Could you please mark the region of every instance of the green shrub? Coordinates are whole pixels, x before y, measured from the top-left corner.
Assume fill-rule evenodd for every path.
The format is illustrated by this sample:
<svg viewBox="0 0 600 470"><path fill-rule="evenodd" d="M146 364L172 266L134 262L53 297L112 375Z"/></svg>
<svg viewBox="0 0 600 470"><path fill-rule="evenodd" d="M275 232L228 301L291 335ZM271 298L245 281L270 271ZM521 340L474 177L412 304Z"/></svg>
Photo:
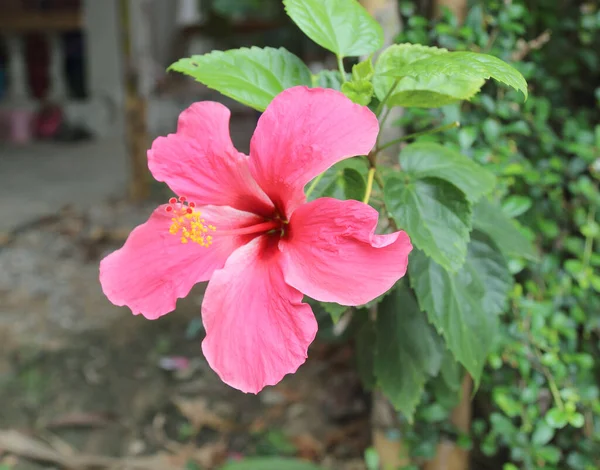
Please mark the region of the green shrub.
<svg viewBox="0 0 600 470"><path fill-rule="evenodd" d="M433 24L418 15L412 2L400 3L407 27L397 42L416 42L458 50L482 51L509 61L513 59L530 84L530 98L520 105L515 92L489 82L471 102L449 106L436 111L407 109L400 123L410 132L417 132L431 125L432 114L439 124L460 120L461 130L425 137L454 147L494 172L499 179L494 195L503 212L520 220L522 233L534 240L544 254L540 262L510 261L510 267L517 281L511 296L511 306L501 326L501 338L489 360L476 401L478 418L472 427L480 453L505 464L505 469L560 469L590 470L600 468L600 410L597 362L600 318L599 229L600 123L600 9L590 4L561 6L557 2L546 0L528 4L524 1L502 2L480 2L471 8L462 27L449 13ZM429 405L420 410L420 414L438 405Z"/></svg>

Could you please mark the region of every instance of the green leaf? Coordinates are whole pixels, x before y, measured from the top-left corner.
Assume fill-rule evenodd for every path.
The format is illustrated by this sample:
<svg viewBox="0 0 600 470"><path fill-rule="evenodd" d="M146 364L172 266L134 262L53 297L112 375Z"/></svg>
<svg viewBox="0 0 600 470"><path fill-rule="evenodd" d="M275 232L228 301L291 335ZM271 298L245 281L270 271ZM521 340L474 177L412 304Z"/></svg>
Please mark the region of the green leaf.
<svg viewBox="0 0 600 470"><path fill-rule="evenodd" d="M517 217L525 213L531 208L532 204L532 200L524 196L514 195L509 197L503 202L502 207L503 212L510 218Z"/></svg>
<svg viewBox="0 0 600 470"><path fill-rule="evenodd" d="M374 369L374 357L375 353L374 346L376 343L376 334L373 322L367 319L356 334L356 358L357 370L362 382L364 388L368 390L372 389L376 384L376 379Z"/></svg>
<svg viewBox="0 0 600 470"><path fill-rule="evenodd" d="M342 172L340 182L344 190L344 199L353 199L361 202L366 191L366 181L360 172L353 168L345 168Z"/></svg>
<svg viewBox="0 0 600 470"><path fill-rule="evenodd" d="M484 120L482 126L482 130L485 137L489 144L493 144L497 142L499 137L502 130L500 123L496 119L488 118Z"/></svg>
<svg viewBox="0 0 600 470"><path fill-rule="evenodd" d="M323 470L322 468L301 460L273 457L259 457L255 458L248 458L237 462L233 462L225 465L220 470Z"/></svg>
<svg viewBox="0 0 600 470"><path fill-rule="evenodd" d="M546 423L551 427L555 429L559 429L564 428L568 423L569 414L565 410L557 408L553 408L547 412L545 416Z"/></svg>
<svg viewBox="0 0 600 470"><path fill-rule="evenodd" d="M460 401L461 395L461 388L455 389L451 388L440 373L438 376L432 379L428 386L433 394L434 401L447 410L450 410L456 406L457 406ZM447 354L451 356L451 352Z"/></svg>
<svg viewBox="0 0 600 470"><path fill-rule="evenodd" d="M370 81L364 80L358 80L360 81L345 82L342 86L342 92L350 99L355 103L363 106L367 106L371 101L373 94L373 86Z"/></svg>
<svg viewBox="0 0 600 470"><path fill-rule="evenodd" d="M377 451L374 447L370 447L365 450L364 457L365 463L368 470L378 470L380 467L380 459L379 455Z"/></svg>
<svg viewBox="0 0 600 470"><path fill-rule="evenodd" d="M389 291L385 292L379 296L369 302L363 306L364 308L369 309L374 307L381 303L385 297L386 297L392 293L392 290L387 290Z"/></svg>
<svg viewBox="0 0 600 470"><path fill-rule="evenodd" d="M349 309L349 307L340 305L336 303L323 302L319 302L323 308L331 317L333 322L336 323L340 320L341 316Z"/></svg>
<svg viewBox="0 0 600 470"><path fill-rule="evenodd" d="M536 450L536 456L543 461L550 464L556 464L560 460L561 456L561 451L559 448L552 446L546 446ZM596 469L593 467L588 467L588 470Z"/></svg>
<svg viewBox="0 0 600 470"><path fill-rule="evenodd" d="M341 92L342 83L341 74L339 71L329 70L321 70L318 74L313 76L313 87L326 88L330 88ZM347 73L347 78L349 78L348 75Z"/></svg>
<svg viewBox="0 0 600 470"><path fill-rule="evenodd" d="M213 89L237 101L260 111L264 111L273 98L285 89L299 85L311 86L311 73L307 66L296 56L285 49L263 48L252 47L222 51L216 51L203 55L199 55L181 59L169 67L169 69L191 76L208 87Z"/></svg>
<svg viewBox="0 0 600 470"><path fill-rule="evenodd" d="M356 0L283 0L284 5L287 13L300 29L317 44L341 57L366 55L376 51L383 46L384 36L383 29Z"/></svg>
<svg viewBox="0 0 600 470"><path fill-rule="evenodd" d="M353 66L352 71L352 77L353 81L367 80L371 80L374 74L374 68L372 62L371 57L370 57L364 61L358 63Z"/></svg>
<svg viewBox="0 0 600 470"><path fill-rule="evenodd" d="M474 231L469 247L467 259L463 267L456 273L449 272L420 251L412 251L409 260L409 271L411 284L416 293L420 307L426 311L430 320L446 340L447 346L459 362L463 364L478 384L487 356L493 346L498 324L497 316L504 308L507 296L512 284L512 279L502 255L489 239L482 234Z"/></svg>
<svg viewBox="0 0 600 470"><path fill-rule="evenodd" d="M459 363L455 359L453 355L448 350L444 356L440 372L440 375L450 390L452 390L458 393L461 389L463 374L463 370Z"/></svg>
<svg viewBox="0 0 600 470"><path fill-rule="evenodd" d="M443 358L443 343L440 337L428 323L425 314L420 311L410 290L405 287L400 287L384 299L379 307L376 324L375 373L380 386L393 405L410 421L420 400L427 378L438 374Z"/></svg>
<svg viewBox="0 0 600 470"><path fill-rule="evenodd" d="M362 174L358 169L364 170L365 166L357 159L351 159L340 162L325 172L310 195L309 200L313 200L320 197L330 197L344 200L351 199L362 201L366 190L366 181Z"/></svg>
<svg viewBox="0 0 600 470"><path fill-rule="evenodd" d="M418 178L435 177L448 181L461 190L472 201L476 201L483 195L491 191L495 185L496 180L494 175L478 164L453 149L434 143L423 142L411 144L403 149L400 155L400 163L402 169Z"/></svg>
<svg viewBox="0 0 600 470"><path fill-rule="evenodd" d="M519 415L523 411L524 405L522 402L512 397L510 391L503 387L498 387L493 390L493 398L495 403L502 411L507 417L513 418Z"/></svg>
<svg viewBox="0 0 600 470"><path fill-rule="evenodd" d="M417 107L431 108L439 107L469 99L476 94L484 83L484 79L474 79L457 77L450 80L446 76L414 77L395 78L384 74L390 70L394 70L408 66L414 62L448 53L447 49L408 44L392 45L381 54L375 66L375 75L373 79L374 91L378 99L382 100L392 91L386 102L390 106Z"/></svg>
<svg viewBox="0 0 600 470"><path fill-rule="evenodd" d="M502 470L519 470L519 467L511 463L506 463L505 465L504 463Z"/></svg>
<svg viewBox="0 0 600 470"><path fill-rule="evenodd" d="M573 413L569 418L569 424L574 427L576 428L580 428L584 426L585 422L585 417L580 413Z"/></svg>
<svg viewBox="0 0 600 470"><path fill-rule="evenodd" d="M515 221L508 218L498 206L486 199L482 199L474 206L473 219L473 227L485 233L493 240L504 255L514 257L525 258L534 261L538 261L538 256L534 246L518 229Z"/></svg>
<svg viewBox="0 0 600 470"><path fill-rule="evenodd" d="M553 438L555 433L554 428L549 425L544 421L539 420L532 435L532 443L536 446L544 446Z"/></svg>
<svg viewBox="0 0 600 470"><path fill-rule="evenodd" d="M445 407L438 403L433 403L423 406L419 411L419 421L423 421L427 423L439 423L447 419L449 412Z"/></svg>
<svg viewBox="0 0 600 470"><path fill-rule="evenodd" d="M446 80L454 82L456 80L484 80L492 78L522 92L527 100L527 82L520 72L502 60L490 55L472 52L449 52L434 54L406 64L397 63L387 71L382 72L382 75L398 78L412 77L422 79L429 79L437 77L442 77Z"/></svg>
<svg viewBox="0 0 600 470"><path fill-rule="evenodd" d="M442 266L450 270L458 270L465 260L471 227L471 206L464 193L453 185L443 180L435 178L415 179L406 174L393 175L386 181L384 193L386 205L399 227L406 231L415 245Z"/></svg>

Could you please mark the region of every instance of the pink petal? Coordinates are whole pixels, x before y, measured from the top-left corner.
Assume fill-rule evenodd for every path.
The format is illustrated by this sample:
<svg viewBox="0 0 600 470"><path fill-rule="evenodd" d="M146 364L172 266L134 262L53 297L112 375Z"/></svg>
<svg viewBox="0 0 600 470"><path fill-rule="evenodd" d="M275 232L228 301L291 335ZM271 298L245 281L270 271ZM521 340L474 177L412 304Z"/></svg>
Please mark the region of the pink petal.
<svg viewBox="0 0 600 470"><path fill-rule="evenodd" d="M180 115L177 133L157 138L148 152L148 159L150 171L158 181L166 182L177 195L185 196L199 205L217 205L230 206L240 210L264 214L271 214L273 204L259 187L251 175L248 166L248 157L236 150L232 143L229 132L230 111L221 104L213 102L200 102L192 105Z"/></svg>
<svg viewBox="0 0 600 470"><path fill-rule="evenodd" d="M202 316L207 335L202 345L203 351L210 365L226 384L248 393L258 393L264 386L277 384L286 374L295 372L306 359L308 347L316 335L317 323L310 307L302 302L303 294L285 283L279 261L280 255L273 237L261 236L235 251L227 261L224 268L215 272L208 286L202 308Z"/></svg>
<svg viewBox="0 0 600 470"><path fill-rule="evenodd" d="M293 214L290 221L289 235L279 243L283 253L285 278L286 282L310 297L323 302L336 302L343 305L360 305L368 302L389 290L406 272L409 254L412 248L408 235L401 231L385 235L374 235L379 216L375 209L358 201L322 198L300 206Z"/></svg>
<svg viewBox="0 0 600 470"><path fill-rule="evenodd" d="M227 207L204 207L199 209L207 222L218 227L212 234L214 243L209 247L203 247L195 243L181 244L181 237L169 233L172 215L164 210L166 206L160 206L153 212L148 221L133 230L122 248L105 257L100 264L100 280L104 293L113 304L120 306L127 306L136 314L141 314L149 319L155 319L175 309L177 299L186 296L196 283L208 280L214 271L223 267L228 256L237 248L249 240L248 236L236 237L219 235L220 231L248 226L260 221L259 217Z"/></svg>
<svg viewBox="0 0 600 470"><path fill-rule="evenodd" d="M334 164L348 157L366 154L371 150L375 143L379 128L377 118L368 108L353 103L341 93L330 89L311 89L304 87L294 87L283 92L274 99L260 118L251 143L250 169L258 183L279 209L289 217L294 209L305 200L303 189L308 182Z"/></svg>

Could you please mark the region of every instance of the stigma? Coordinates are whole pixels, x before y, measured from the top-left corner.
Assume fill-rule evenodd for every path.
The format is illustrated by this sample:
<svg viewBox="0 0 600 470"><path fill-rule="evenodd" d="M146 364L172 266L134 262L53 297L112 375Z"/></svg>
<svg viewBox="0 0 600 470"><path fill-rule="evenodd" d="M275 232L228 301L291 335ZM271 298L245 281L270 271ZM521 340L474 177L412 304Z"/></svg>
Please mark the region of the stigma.
<svg viewBox="0 0 600 470"><path fill-rule="evenodd" d="M186 197L182 196L177 199L173 197L169 200L169 204L165 209L168 213L172 215L169 231L171 235L178 236L182 244L195 243L203 247L210 247L214 239L209 233L217 231L214 225L207 224L200 211L197 210L194 202L188 202Z"/></svg>

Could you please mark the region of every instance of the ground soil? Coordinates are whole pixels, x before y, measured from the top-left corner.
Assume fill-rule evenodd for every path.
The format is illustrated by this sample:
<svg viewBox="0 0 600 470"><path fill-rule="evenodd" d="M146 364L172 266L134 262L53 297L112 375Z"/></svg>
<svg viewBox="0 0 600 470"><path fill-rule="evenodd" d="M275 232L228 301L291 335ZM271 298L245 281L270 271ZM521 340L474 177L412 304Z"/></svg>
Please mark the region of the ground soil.
<svg viewBox="0 0 600 470"><path fill-rule="evenodd" d="M146 219L154 204L134 205L116 200L83 212L66 209L55 215L39 220L0 236L0 469L85 468L82 458L90 458L100 468L167 468L214 469L227 460L252 455L277 455L296 456L317 462L330 469L363 469L362 454L369 441L368 401L354 372L352 346L317 341L309 351L309 360L296 374L256 396L243 394L223 384L202 357L200 346L203 332L199 320L203 286L199 286L172 314L151 322L110 304L102 294L98 281L98 260L120 246L132 227ZM114 457L119 460L102 461L101 457Z"/></svg>

